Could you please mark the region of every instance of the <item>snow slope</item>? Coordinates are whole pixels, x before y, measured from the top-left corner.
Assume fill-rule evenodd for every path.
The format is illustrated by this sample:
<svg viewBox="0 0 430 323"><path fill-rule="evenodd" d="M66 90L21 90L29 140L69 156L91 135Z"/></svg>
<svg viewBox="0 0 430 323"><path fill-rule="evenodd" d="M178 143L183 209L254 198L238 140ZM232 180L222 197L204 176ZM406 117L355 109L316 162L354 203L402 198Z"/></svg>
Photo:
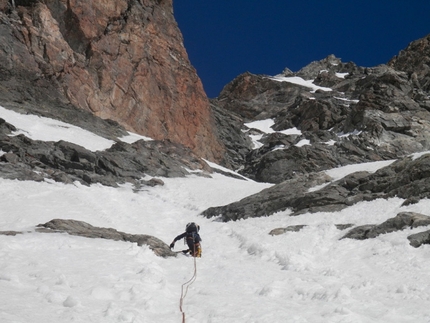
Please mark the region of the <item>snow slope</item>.
<svg viewBox="0 0 430 323"><path fill-rule="evenodd" d="M271 185L225 177L217 173L207 179L194 174L186 178L164 179L164 187L148 187L136 193L127 184L116 189L99 185L86 186L44 182L24 182L0 179L0 231L10 230L25 231L22 235L0 237L0 322L14 323L105 322L182 322L179 305L182 284L191 278L194 268L193 258L182 256L166 259L155 256L149 248L130 243L72 236L65 234L46 234L33 232L35 225L57 218L82 220L96 226L111 227L124 232L154 235L168 243L183 230L186 223L193 221L200 223L203 242L203 257L197 260L197 279L190 287L183 304L187 322L247 322L292 322L296 323L319 322L388 322L430 322L430 270L430 245L416 249L410 246L406 237L427 228L413 229L382 235L370 241L338 240L346 233L335 228L335 224L353 223L358 225L381 222L404 210L428 214L430 201L424 200L417 204L401 208L402 200L397 198L359 203L339 212L308 214L291 217L289 210L269 217L223 223L203 218L197 215L207 207L227 204L264 189ZM271 237L268 232L275 228L298 224L308 225L300 231ZM105 149L102 140L99 147L89 133L80 133L84 143L93 143L93 149ZM57 127L47 125L45 119L34 120L46 136ZM351 166L330 171L331 176L340 177L356 170ZM385 164L369 164L356 167L373 171ZM6 120L13 124L28 116L16 115ZM183 243L177 242L175 250L181 250Z"/></svg>

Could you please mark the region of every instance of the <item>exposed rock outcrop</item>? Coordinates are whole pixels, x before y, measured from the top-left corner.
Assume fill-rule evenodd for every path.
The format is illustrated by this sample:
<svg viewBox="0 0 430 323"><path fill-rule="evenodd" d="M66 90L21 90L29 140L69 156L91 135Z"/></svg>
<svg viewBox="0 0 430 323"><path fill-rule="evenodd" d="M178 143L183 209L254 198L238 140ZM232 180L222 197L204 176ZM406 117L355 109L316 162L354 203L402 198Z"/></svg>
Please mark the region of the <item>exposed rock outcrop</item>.
<svg viewBox="0 0 430 323"><path fill-rule="evenodd" d="M220 108L215 105L211 105L214 114L217 134L220 139L224 144L226 151L224 165L228 165L235 170L239 169L245 164L245 156L252 151L252 142L248 134L242 131L244 120L242 117L231 111Z"/></svg>
<svg viewBox="0 0 430 323"><path fill-rule="evenodd" d="M249 196L241 200L225 206L213 207L206 210L201 214L209 218L216 217L225 222L255 217L261 217L268 216L276 212L285 210L290 207L296 199L306 194L309 188L326 183L330 182L330 177L322 173L313 173L297 177L264 190L259 193Z"/></svg>
<svg viewBox="0 0 430 323"><path fill-rule="evenodd" d="M176 253L171 251L168 245L161 240L153 236L141 234L131 234L122 232L112 228L95 227L83 221L67 219L54 219L50 221L36 226L36 232L43 233L67 233L71 235L79 236L89 238L97 238L108 239L116 241L123 241L135 243L139 246L147 245L157 256L166 257L175 257ZM26 232L14 231L0 231L0 235L13 236L20 234L24 234Z"/></svg>
<svg viewBox="0 0 430 323"><path fill-rule="evenodd" d="M424 226L430 226L430 218L429 216L413 212L401 212L395 217L389 219L383 223L378 225L364 225L353 228L344 236L340 239L348 238L353 239L362 240L374 238L382 234L403 230L409 228L416 228ZM408 239L413 247L419 247L423 244L430 244L430 231L425 231L408 236Z"/></svg>
<svg viewBox="0 0 430 323"><path fill-rule="evenodd" d="M294 215L310 212L331 212L340 210L361 201L369 201L381 198L399 197L405 199L404 205L415 203L421 199L430 197L430 153L415 159L408 157L400 160L371 174L367 172L358 172L349 175L340 180L330 183L330 178L323 173L313 173L298 176L294 179L288 180L234 203L224 206L210 208L201 213L207 217L218 217L223 221L227 221L265 216L288 209L292 210ZM325 183L329 184L317 190L309 191L310 188Z"/></svg>
<svg viewBox="0 0 430 323"><path fill-rule="evenodd" d="M10 2L1 2L0 10L0 104L11 108L24 105L27 110L53 110L70 105L80 108L104 119L115 120L128 130L160 140L168 139L173 142L183 144L202 157L218 161L222 159L223 148L214 133L214 122L206 95L194 68L190 64L182 40L182 36L174 19L171 0L108 0L94 1L72 0L24 1L17 0Z"/></svg>
<svg viewBox="0 0 430 323"><path fill-rule="evenodd" d="M110 148L103 151L90 151L78 145L63 141L55 142L46 142L29 139L23 135L13 136L8 136L15 128L0 118L0 151L6 152L0 155L0 176L4 178L26 180L42 181L48 179L66 183L72 183L78 181L85 185L97 183L114 187L121 183L131 182L137 190L142 186L163 185L162 180L156 179L144 180L145 176L158 177L182 177L189 174L189 170L211 172L211 168L201 159L196 156L191 150L181 145L167 141L148 141L140 140L131 144L119 141Z"/></svg>
<svg viewBox="0 0 430 323"><path fill-rule="evenodd" d="M367 239L374 238L380 235L405 229L406 228L416 228L422 226L426 226L430 225L430 217L422 214L411 212L403 212L396 215L396 217L389 219L383 223L378 225L369 225L359 226L352 229L341 239L348 238L362 240Z"/></svg>
<svg viewBox="0 0 430 323"><path fill-rule="evenodd" d="M303 88L287 83L273 81L269 78L263 75L255 75L248 72L237 76L233 81L226 85L214 103L216 105L224 109L234 112L244 118L248 121L253 120L259 120L272 117L283 110L288 106L294 103L296 97L301 94Z"/></svg>
<svg viewBox="0 0 430 323"><path fill-rule="evenodd" d="M176 256L176 253L172 252L167 244L155 237L148 235L134 234L130 234L119 231L112 228L107 228L95 227L83 221L58 219L54 219L44 224L39 224L36 229L37 232L48 233L63 232L72 235L90 238L97 238L108 239L118 241L125 241L135 243L139 246L146 245L157 255L163 257L167 257Z"/></svg>

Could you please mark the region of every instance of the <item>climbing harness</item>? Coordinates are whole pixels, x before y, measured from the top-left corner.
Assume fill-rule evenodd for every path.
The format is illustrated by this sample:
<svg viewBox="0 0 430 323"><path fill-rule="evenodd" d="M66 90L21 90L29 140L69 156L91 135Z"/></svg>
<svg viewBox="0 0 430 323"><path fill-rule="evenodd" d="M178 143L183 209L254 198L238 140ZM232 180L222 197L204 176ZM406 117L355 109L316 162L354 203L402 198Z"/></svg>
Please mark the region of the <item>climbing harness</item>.
<svg viewBox="0 0 430 323"><path fill-rule="evenodd" d="M196 257L192 257L194 258L194 272L192 277L186 282L181 286L181 296L179 305L180 311L182 314L182 323L184 323L186 322L185 317L185 313L183 310L183 302L187 294L189 286L191 286L194 282L196 280L197 274L197 268Z"/></svg>

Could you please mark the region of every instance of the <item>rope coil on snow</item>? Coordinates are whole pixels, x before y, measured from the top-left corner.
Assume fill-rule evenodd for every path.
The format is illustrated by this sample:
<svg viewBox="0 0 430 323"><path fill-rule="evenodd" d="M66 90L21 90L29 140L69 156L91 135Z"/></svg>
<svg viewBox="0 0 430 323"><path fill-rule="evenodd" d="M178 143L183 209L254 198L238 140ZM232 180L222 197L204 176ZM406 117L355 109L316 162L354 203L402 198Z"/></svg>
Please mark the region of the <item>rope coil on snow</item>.
<svg viewBox="0 0 430 323"><path fill-rule="evenodd" d="M183 301L187 294L189 286L193 284L196 279L197 275L197 268L196 261L196 257L192 257L194 258L194 272L192 277L186 282L181 286L181 291L180 306L179 304L180 311L182 314L182 323L185 323L185 313L182 308L183 304ZM185 286L185 290L184 288Z"/></svg>

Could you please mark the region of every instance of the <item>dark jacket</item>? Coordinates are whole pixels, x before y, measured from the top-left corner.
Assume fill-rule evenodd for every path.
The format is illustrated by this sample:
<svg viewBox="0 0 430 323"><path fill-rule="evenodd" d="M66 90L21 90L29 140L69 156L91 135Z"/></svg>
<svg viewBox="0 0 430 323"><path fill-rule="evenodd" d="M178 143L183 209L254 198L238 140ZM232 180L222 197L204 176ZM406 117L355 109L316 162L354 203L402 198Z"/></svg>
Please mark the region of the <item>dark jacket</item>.
<svg viewBox="0 0 430 323"><path fill-rule="evenodd" d="M174 242L175 242L183 238L186 238L187 244L192 246L193 243L196 244L202 241L198 233L197 232L193 232L187 233L189 232L183 232L185 233L178 235L179 236L175 237Z"/></svg>
<svg viewBox="0 0 430 323"><path fill-rule="evenodd" d="M200 243L202 240L199 235L198 232L194 231L192 232L184 232L184 233L177 236L173 241L170 246L170 248L174 248L174 246L175 242L183 238L185 238L186 243L188 247L188 250L183 250L181 251L185 254L189 252L193 257L201 257L201 247Z"/></svg>

